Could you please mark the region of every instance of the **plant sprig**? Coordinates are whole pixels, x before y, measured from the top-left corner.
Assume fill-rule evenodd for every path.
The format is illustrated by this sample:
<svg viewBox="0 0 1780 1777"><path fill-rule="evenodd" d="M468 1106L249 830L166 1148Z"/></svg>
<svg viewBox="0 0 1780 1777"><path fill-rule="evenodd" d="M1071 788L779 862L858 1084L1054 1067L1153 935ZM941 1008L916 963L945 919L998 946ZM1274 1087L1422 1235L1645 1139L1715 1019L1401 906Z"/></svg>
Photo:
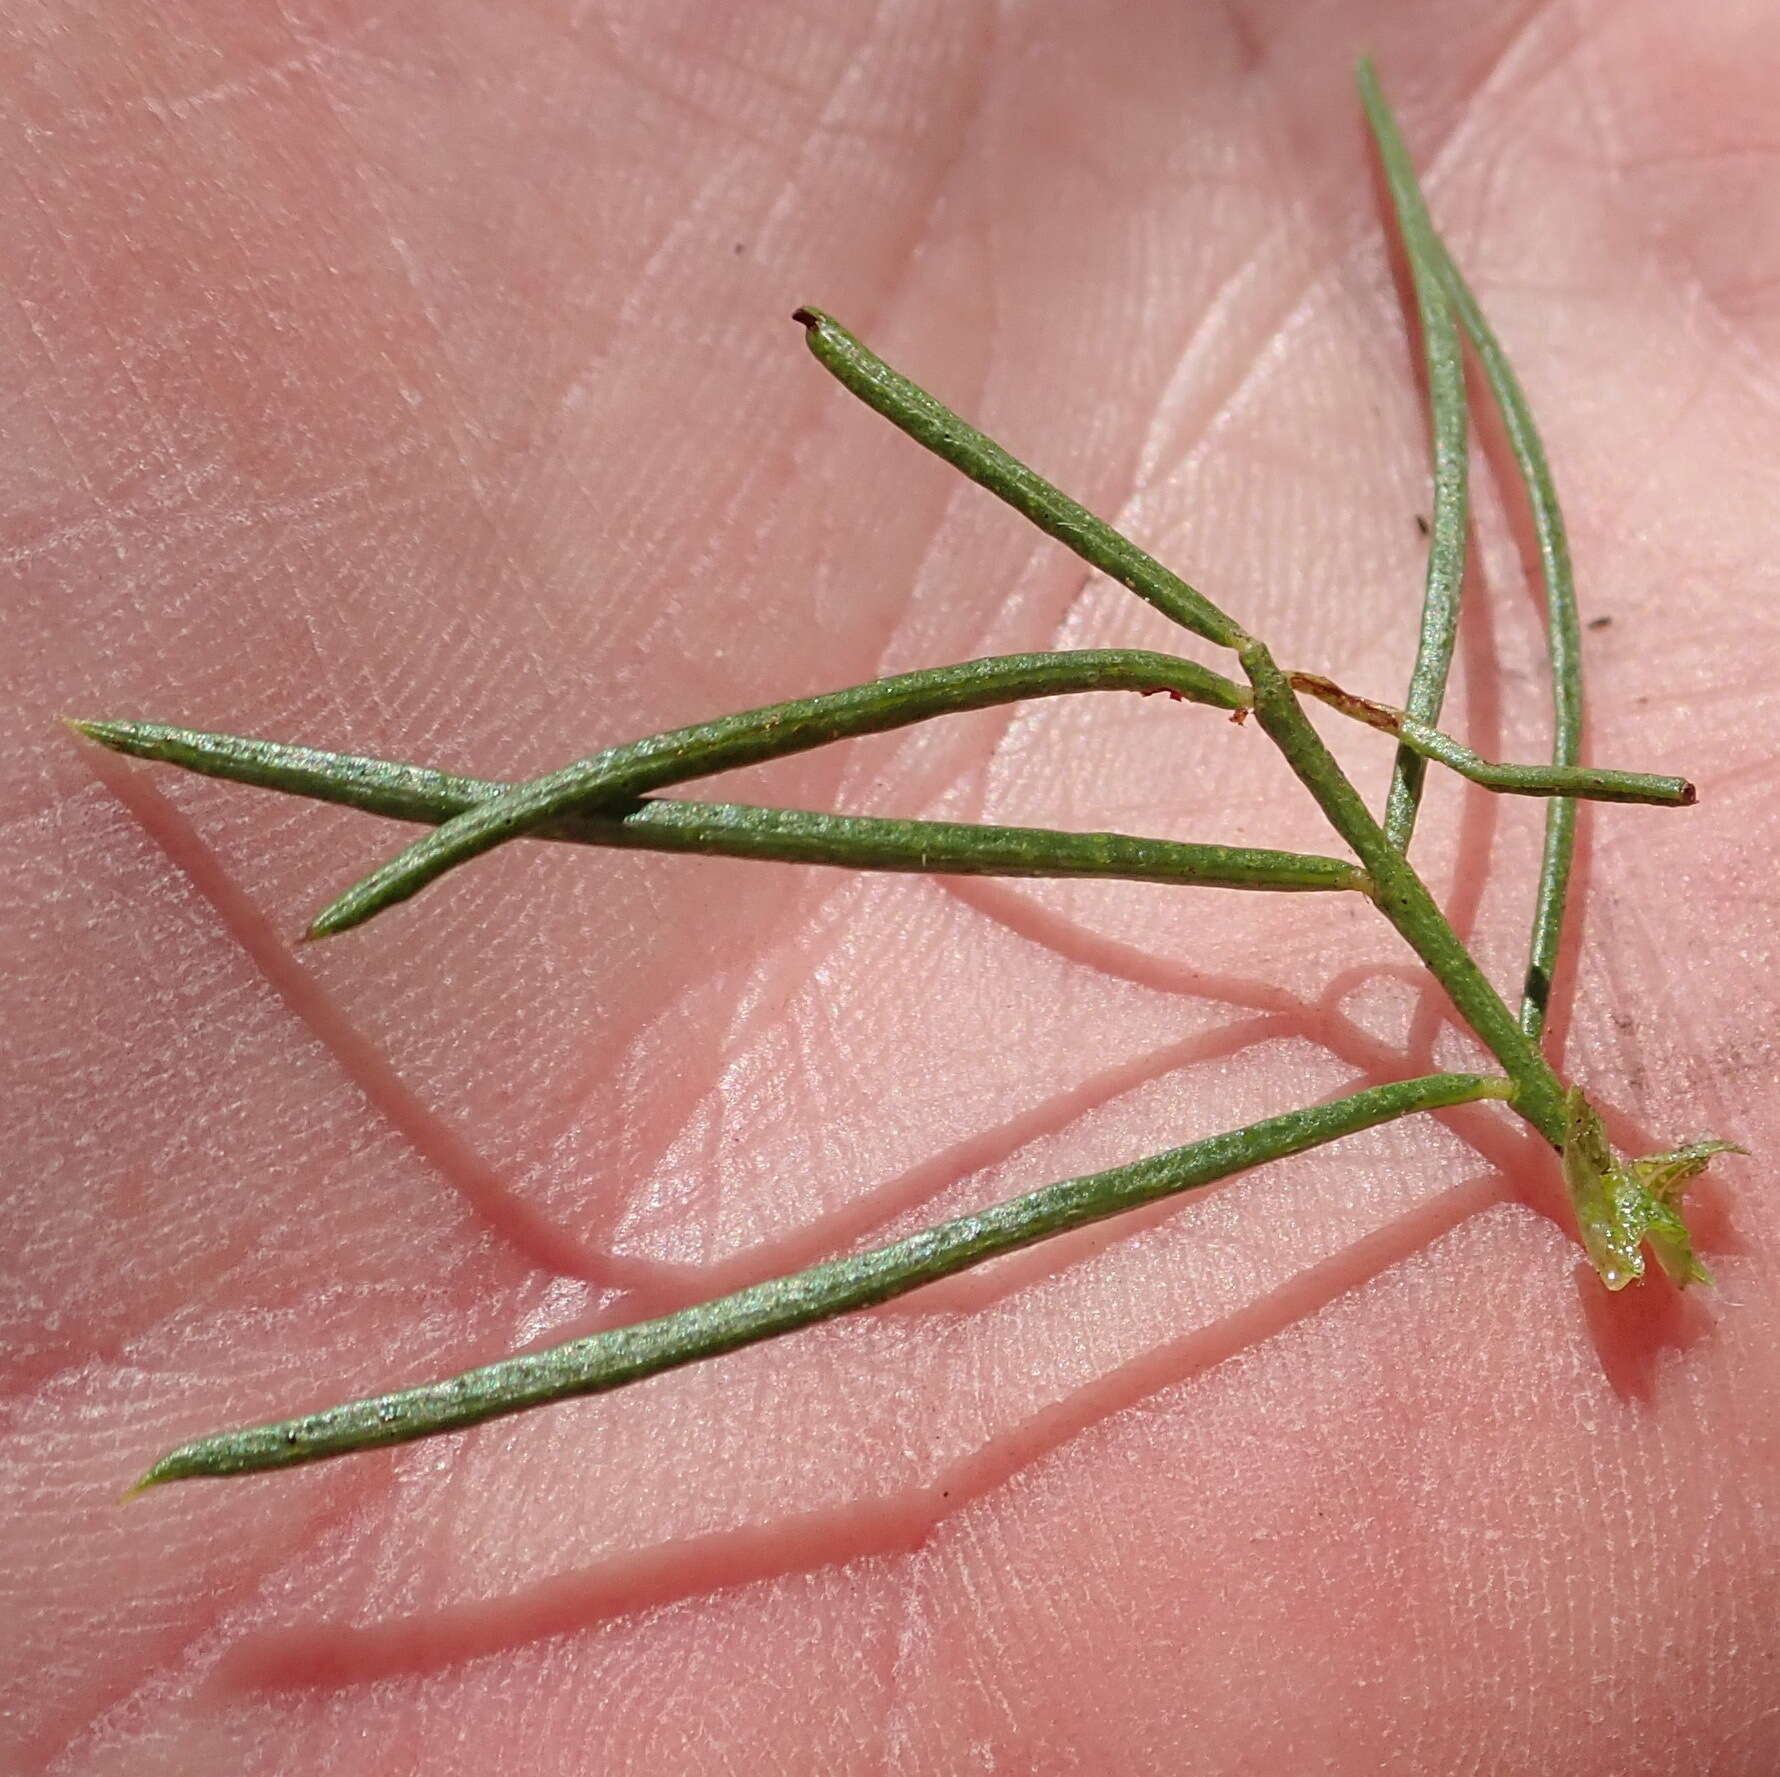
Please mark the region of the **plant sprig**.
<svg viewBox="0 0 1780 1777"><path fill-rule="evenodd" d="M872 1251L845 1256L662 1317L302 1417L199 1438L162 1456L137 1485L282 1467L457 1430L501 1414L615 1387L889 1299L1021 1247L1401 1117L1486 1098L1502 1099L1560 1155L1585 1249L1611 1290L1644 1275L1646 1245L1677 1284L1705 1280L1679 1208L1684 1187L1725 1143L1705 1141L1645 1159L1618 1160L1580 1088L1561 1080L1539 1045L1564 913L1577 797L1683 806L1694 799L1686 780L1582 766L1579 629L1566 545L1552 480L1519 383L1432 223L1405 148L1369 64L1358 75L1415 290L1427 371L1435 502L1416 662L1403 708L1356 696L1316 673L1282 671L1267 647L1199 591L970 425L817 309L796 311L818 362L869 406L1182 627L1234 655L1242 681L1172 655L1130 649L1015 655L926 670L741 713L614 747L527 782L509 785L401 763L149 722L77 721L81 733L117 750L225 778L340 803L433 829L323 910L308 935L337 934L410 896L455 866L518 837L877 869L1032 876L1093 876L1271 891L1350 890L1367 896L1427 966L1502 1073L1438 1074L1370 1088L1086 1177L1063 1181ZM648 792L793 753L970 709L1103 689L1158 693L1255 719L1352 853L1353 860L1206 843L659 799ZM1467 524L1467 416L1459 327L1470 336L1508 430L1540 540L1557 717L1551 765L1493 764L1437 727L1454 649ZM1518 1017L1486 977L1406 856L1430 762L1496 791L1551 797L1526 990ZM1395 738L1399 747L1383 818L1374 817L1303 711L1300 692Z"/></svg>

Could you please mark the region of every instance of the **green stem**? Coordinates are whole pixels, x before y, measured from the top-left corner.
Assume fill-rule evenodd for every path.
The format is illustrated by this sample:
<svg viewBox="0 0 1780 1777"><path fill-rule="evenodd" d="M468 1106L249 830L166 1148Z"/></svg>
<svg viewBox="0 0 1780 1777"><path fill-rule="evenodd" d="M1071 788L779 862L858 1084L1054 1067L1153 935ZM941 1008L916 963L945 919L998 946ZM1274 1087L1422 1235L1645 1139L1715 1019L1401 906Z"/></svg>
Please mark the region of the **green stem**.
<svg viewBox="0 0 1780 1777"><path fill-rule="evenodd" d="M1287 679L1261 642L1250 640L1239 655L1254 691L1256 719L1372 878L1377 905L1442 984L1453 1003L1514 1081L1513 1105L1552 1146L1561 1150L1565 1128L1564 1089L1542 1054L1526 1035L1476 964L1403 854L1392 845L1301 709Z"/></svg>
<svg viewBox="0 0 1780 1777"><path fill-rule="evenodd" d="M1170 692L1183 699L1233 711L1246 708L1247 692L1228 679L1185 659L1135 650L1095 650L996 657L896 676L815 697L792 700L653 736L591 756L515 787L447 821L349 889L312 921L308 935L314 939L345 931L417 892L446 871L574 809L596 803L628 800L653 789L945 715L1033 698L1093 691Z"/></svg>
<svg viewBox="0 0 1780 1777"><path fill-rule="evenodd" d="M1122 835L920 820L893 820L731 804L641 799L627 806L568 816L536 829L533 837L589 845L898 872L1023 877L1104 878L1272 891L1369 890L1365 874L1347 860L1253 848L1193 844ZM437 824L511 789L510 785L448 774L419 766L150 723L78 721L72 727L119 752L175 764L207 775L330 801L395 819Z"/></svg>
<svg viewBox="0 0 1780 1777"><path fill-rule="evenodd" d="M463 1429L499 1415L608 1390L881 1303L1029 1245L1404 1116L1509 1093L1508 1081L1486 1076L1447 1073L1377 1087L1168 1151L1132 1164L1050 1185L982 1211L966 1214L879 1249L831 1261L663 1316L497 1362L442 1381L355 1401L298 1418L204 1437L165 1454L144 1475L137 1489L194 1477L218 1477L289 1466Z"/></svg>
<svg viewBox="0 0 1780 1777"><path fill-rule="evenodd" d="M1286 680L1265 648L1217 611L1222 628L1214 638L1235 646L1253 688L1255 715L1372 878L1380 908L1429 965L1465 1018L1515 1081L1515 1106L1554 1147L1562 1147L1565 1116L1561 1083L1478 968L1399 849L1389 841L1302 712ZM816 311L803 310L812 348L845 384L902 429L999 493L999 477L1014 474L1010 502L1026 511L1025 469L868 351L862 344ZM1070 509L1098 531L1107 528L1070 501ZM1157 602L1143 584L1132 587Z"/></svg>
<svg viewBox="0 0 1780 1777"><path fill-rule="evenodd" d="M1410 158L1368 59L1361 60L1357 72L1360 96L1380 154L1416 296L1428 383L1433 471L1431 530L1418 649L1406 700L1407 716L1431 729L1438 724L1455 646L1466 554L1468 414L1460 341L1442 279L1443 259ZM1383 825L1391 844L1406 851L1418 812L1425 772L1424 756L1407 744L1398 747Z"/></svg>

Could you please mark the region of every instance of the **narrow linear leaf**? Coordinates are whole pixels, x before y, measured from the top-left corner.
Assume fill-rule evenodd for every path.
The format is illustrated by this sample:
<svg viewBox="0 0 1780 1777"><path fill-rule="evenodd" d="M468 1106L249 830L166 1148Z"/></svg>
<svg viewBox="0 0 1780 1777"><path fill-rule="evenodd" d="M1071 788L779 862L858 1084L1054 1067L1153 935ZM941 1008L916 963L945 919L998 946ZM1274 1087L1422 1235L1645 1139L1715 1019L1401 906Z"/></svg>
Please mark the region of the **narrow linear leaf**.
<svg viewBox="0 0 1780 1777"><path fill-rule="evenodd" d="M1187 843L1118 834L920 820L896 820L745 805L639 798L628 806L569 816L534 830L532 837L586 845L895 872L1040 878L1099 878L1270 891L1368 890L1365 874L1347 860L1258 848ZM425 767L151 723L80 721L70 726L120 752L174 764L207 775L324 800L405 821L436 824L509 790L508 784L453 775Z"/></svg>
<svg viewBox="0 0 1780 1777"><path fill-rule="evenodd" d="M1694 784L1683 778L1594 767L1534 765L1490 762L1449 736L1412 719L1404 710L1352 694L1319 673L1295 672L1288 675L1291 686L1366 725L1392 735L1425 759L1441 764L1480 786L1499 792L1538 796L1573 796L1586 799L1674 807L1692 806L1698 799Z"/></svg>
<svg viewBox="0 0 1780 1777"><path fill-rule="evenodd" d="M1581 633L1567 533L1550 467L1524 391L1497 336L1444 243L1435 235L1444 281L1481 364L1503 422L1528 499L1539 552L1545 594L1547 647L1552 675L1553 723L1552 764L1564 768L1580 762L1584 707ZM1542 857L1519 1019L1523 1029L1536 1042L1543 1033L1562 936L1575 843L1576 805L1570 798L1558 796L1547 809Z"/></svg>
<svg viewBox="0 0 1780 1777"><path fill-rule="evenodd" d="M1247 692L1233 682L1190 661L1142 651L1102 650L997 657L890 677L815 697L792 700L663 733L586 758L506 791L451 819L351 887L312 922L308 935L314 939L345 931L413 895L445 872L573 810L604 801L622 801L654 789L945 715L1029 699L1093 691L1171 692L1182 699L1237 712L1247 707Z"/></svg>
<svg viewBox="0 0 1780 1777"><path fill-rule="evenodd" d="M967 422L877 355L829 315L805 306L793 316L806 330L806 340L813 355L844 387L922 446L954 466L1088 562L1183 627L1219 645L1236 649L1244 638L1244 630L1201 593L1109 525Z"/></svg>
<svg viewBox="0 0 1780 1777"><path fill-rule="evenodd" d="M1509 1093L1509 1081L1488 1076L1449 1073L1375 1087L1165 1152L1140 1162L1053 1184L979 1212L960 1216L885 1247L835 1260L664 1316L494 1363L439 1382L355 1401L290 1420L207 1436L172 1450L152 1465L135 1490L181 1479L226 1476L299 1464L463 1429L494 1417L612 1389L889 1300L1010 1252L1397 1118Z"/></svg>
<svg viewBox="0 0 1780 1777"><path fill-rule="evenodd" d="M1405 702L1408 717L1431 728L1438 725L1454 652L1465 568L1468 515L1468 411L1460 341L1442 275L1443 258L1411 160L1368 58L1356 70L1361 100L1379 152L1416 298L1428 387L1433 478L1429 547L1417 653ZM1384 825L1387 837L1398 850L1407 849L1419 808L1425 774L1424 756L1405 744L1399 748L1388 795Z"/></svg>

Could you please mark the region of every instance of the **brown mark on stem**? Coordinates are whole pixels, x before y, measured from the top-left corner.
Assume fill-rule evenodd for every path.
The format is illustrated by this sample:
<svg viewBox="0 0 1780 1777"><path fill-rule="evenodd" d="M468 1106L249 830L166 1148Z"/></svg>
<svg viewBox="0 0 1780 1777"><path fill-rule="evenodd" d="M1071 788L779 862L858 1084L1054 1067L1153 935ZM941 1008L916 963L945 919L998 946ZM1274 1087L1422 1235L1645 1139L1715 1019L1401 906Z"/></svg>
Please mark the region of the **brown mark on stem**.
<svg viewBox="0 0 1780 1777"><path fill-rule="evenodd" d="M1304 693L1374 728L1393 735L1399 734L1406 714L1399 708L1361 697L1345 690L1323 675L1306 672L1292 672L1286 676L1293 689Z"/></svg>

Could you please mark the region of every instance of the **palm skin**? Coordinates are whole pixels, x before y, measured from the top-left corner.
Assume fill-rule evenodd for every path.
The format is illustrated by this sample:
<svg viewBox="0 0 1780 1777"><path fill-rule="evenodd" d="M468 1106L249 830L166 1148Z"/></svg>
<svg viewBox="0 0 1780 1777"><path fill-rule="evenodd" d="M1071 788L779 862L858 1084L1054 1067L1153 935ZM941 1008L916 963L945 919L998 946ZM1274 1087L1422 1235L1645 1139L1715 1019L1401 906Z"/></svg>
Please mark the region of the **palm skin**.
<svg viewBox="0 0 1780 1777"><path fill-rule="evenodd" d="M1769 1773L1776 1766L1776 1320L1765 1152L1774 1151L1770 701L1778 249L1766 124L1780 31L1764 9L1409 7L601 7L84 11L46 1L7 24L7 630L6 1093L5 1769L62 1773L760 1771ZM1701 1193L1713 1295L1604 1294L1578 1264L1550 1157L1498 1106L1392 1127L789 1342L446 1441L252 1481L116 1496L171 1441L645 1315L967 1207L1369 1081L1477 1059L1388 929L1361 906L1134 887L955 884L514 846L361 932L296 953L302 920L404 835L352 815L121 764L60 735L57 713L153 716L514 776L668 724L901 668L1026 647L1192 644L847 401L803 355L789 310L813 300L1199 583L1293 664L1393 697L1412 651L1425 468L1413 364L1346 69L1374 51L1444 228L1523 371L1566 495L1590 633L1592 759L1694 776L1702 806L1589 817L1557 1040L1634 1152L1710 1130L1751 1147ZM1254 732L1161 699L1091 699L1015 717L993 711L729 779L720 793L799 806L1065 824L1331 850L1314 812ZM1495 757L1538 754L1545 694L1518 507L1486 479L1452 728ZM1499 982L1520 970L1538 814L1437 780L1415 855ZM1361 734L1342 749L1375 795L1389 755Z"/></svg>

